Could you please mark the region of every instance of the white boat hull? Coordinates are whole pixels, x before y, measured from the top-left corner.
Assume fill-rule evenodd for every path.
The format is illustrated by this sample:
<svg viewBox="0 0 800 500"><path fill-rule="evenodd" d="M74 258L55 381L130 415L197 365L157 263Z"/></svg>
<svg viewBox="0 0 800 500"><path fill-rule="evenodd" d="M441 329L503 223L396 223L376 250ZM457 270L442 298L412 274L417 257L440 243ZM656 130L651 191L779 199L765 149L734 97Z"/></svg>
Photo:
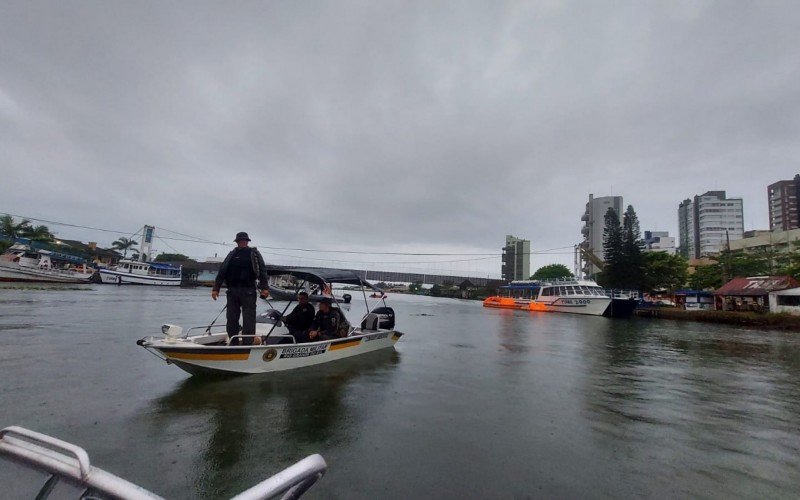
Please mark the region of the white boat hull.
<svg viewBox="0 0 800 500"><path fill-rule="evenodd" d="M182 278L178 277L154 276L137 274L107 269L101 269L99 273L103 284L112 284L127 285L131 284L136 285L175 286L180 286Z"/></svg>
<svg viewBox="0 0 800 500"><path fill-rule="evenodd" d="M148 349L156 351L169 362L192 374L252 374L285 371L328 363L351 357L392 347L403 334L393 330L361 331L357 329L353 335L339 339L307 343L248 346L202 345L198 341L223 340L227 338L224 333L210 336L189 337L185 339L145 339L139 344ZM256 332L266 334L268 330Z"/></svg>
<svg viewBox="0 0 800 500"><path fill-rule="evenodd" d="M530 310L541 310L536 306L543 306L543 310L550 312L556 312L587 315L600 316L606 315L612 299L604 297L567 297L565 298L559 298L552 302L548 303L541 301L532 301L530 305Z"/></svg>
<svg viewBox="0 0 800 500"><path fill-rule="evenodd" d="M10 282L67 283L89 283L93 273L81 273L72 271L32 268L15 265L9 265L5 263L0 263L0 281Z"/></svg>

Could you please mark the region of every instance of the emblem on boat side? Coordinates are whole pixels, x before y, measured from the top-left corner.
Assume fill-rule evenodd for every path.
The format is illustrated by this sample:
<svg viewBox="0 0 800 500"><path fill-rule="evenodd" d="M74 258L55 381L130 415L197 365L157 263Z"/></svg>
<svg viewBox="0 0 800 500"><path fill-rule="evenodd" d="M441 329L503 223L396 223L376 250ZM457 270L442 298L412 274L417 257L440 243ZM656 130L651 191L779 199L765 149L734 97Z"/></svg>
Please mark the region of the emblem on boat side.
<svg viewBox="0 0 800 500"><path fill-rule="evenodd" d="M277 350L273 348L267 350L264 354L262 358L266 362L272 361L277 355Z"/></svg>

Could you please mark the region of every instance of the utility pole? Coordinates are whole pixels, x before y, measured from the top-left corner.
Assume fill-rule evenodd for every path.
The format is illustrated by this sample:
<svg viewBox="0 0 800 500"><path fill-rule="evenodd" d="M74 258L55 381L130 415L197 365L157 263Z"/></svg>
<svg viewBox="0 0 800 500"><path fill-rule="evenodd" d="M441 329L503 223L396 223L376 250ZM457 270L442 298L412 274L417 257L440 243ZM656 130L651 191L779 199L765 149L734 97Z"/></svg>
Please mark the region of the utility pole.
<svg viewBox="0 0 800 500"><path fill-rule="evenodd" d="M726 230L726 248L724 253L725 259L724 258L723 273L724 282L723 284L728 282L732 278L730 275L730 245L729 230Z"/></svg>

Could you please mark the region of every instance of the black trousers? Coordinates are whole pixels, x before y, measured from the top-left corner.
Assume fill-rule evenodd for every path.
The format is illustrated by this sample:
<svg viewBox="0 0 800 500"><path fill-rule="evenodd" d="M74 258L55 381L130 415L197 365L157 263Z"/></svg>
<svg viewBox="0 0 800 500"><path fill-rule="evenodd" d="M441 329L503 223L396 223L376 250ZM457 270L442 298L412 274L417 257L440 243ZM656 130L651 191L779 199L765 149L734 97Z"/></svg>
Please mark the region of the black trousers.
<svg viewBox="0 0 800 500"><path fill-rule="evenodd" d="M255 287L235 287L233 288L228 288L226 293L227 299L227 307L226 316L227 320L226 329L229 338L239 334L239 319L241 314L242 320L242 335L254 335L256 322L256 309L257 293ZM245 344L252 344L252 338L248 339L243 339Z"/></svg>
<svg viewBox="0 0 800 500"><path fill-rule="evenodd" d="M287 326L290 334L295 337L296 342L299 343L310 342L308 335L309 328L302 329L304 328L293 327L288 325Z"/></svg>

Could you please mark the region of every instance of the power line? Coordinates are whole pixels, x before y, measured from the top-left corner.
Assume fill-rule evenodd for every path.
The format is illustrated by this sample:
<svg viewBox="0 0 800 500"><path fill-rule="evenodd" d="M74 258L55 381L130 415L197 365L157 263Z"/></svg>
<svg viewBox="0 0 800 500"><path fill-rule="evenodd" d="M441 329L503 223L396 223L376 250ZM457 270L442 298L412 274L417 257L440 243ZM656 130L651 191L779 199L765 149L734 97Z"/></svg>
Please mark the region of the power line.
<svg viewBox="0 0 800 500"><path fill-rule="evenodd" d="M439 256L466 257L483 257L481 258L447 261L422 261L418 263L448 263L484 260L501 257L503 253L458 253L436 252L393 252L346 250L332 250L290 247L258 246L262 249L311 253L325 253L359 255L377 255L400 256L432 257ZM55 225L96 231L121 235L128 235L135 236L139 231L132 234L128 232L69 223L9 213L0 212L0 214ZM156 237L166 243L164 240L219 245L229 247L231 243L218 242L159 227L157 229L184 237L182 238L160 236ZM554 251L575 247L572 245L536 251L525 252L520 255L568 255L574 252L558 252ZM415 263L403 261L372 261L371 263ZM332 259L310 259L318 260L336 261ZM282 256L297 258L297 256ZM339 262L351 262L349 261L338 261Z"/></svg>

